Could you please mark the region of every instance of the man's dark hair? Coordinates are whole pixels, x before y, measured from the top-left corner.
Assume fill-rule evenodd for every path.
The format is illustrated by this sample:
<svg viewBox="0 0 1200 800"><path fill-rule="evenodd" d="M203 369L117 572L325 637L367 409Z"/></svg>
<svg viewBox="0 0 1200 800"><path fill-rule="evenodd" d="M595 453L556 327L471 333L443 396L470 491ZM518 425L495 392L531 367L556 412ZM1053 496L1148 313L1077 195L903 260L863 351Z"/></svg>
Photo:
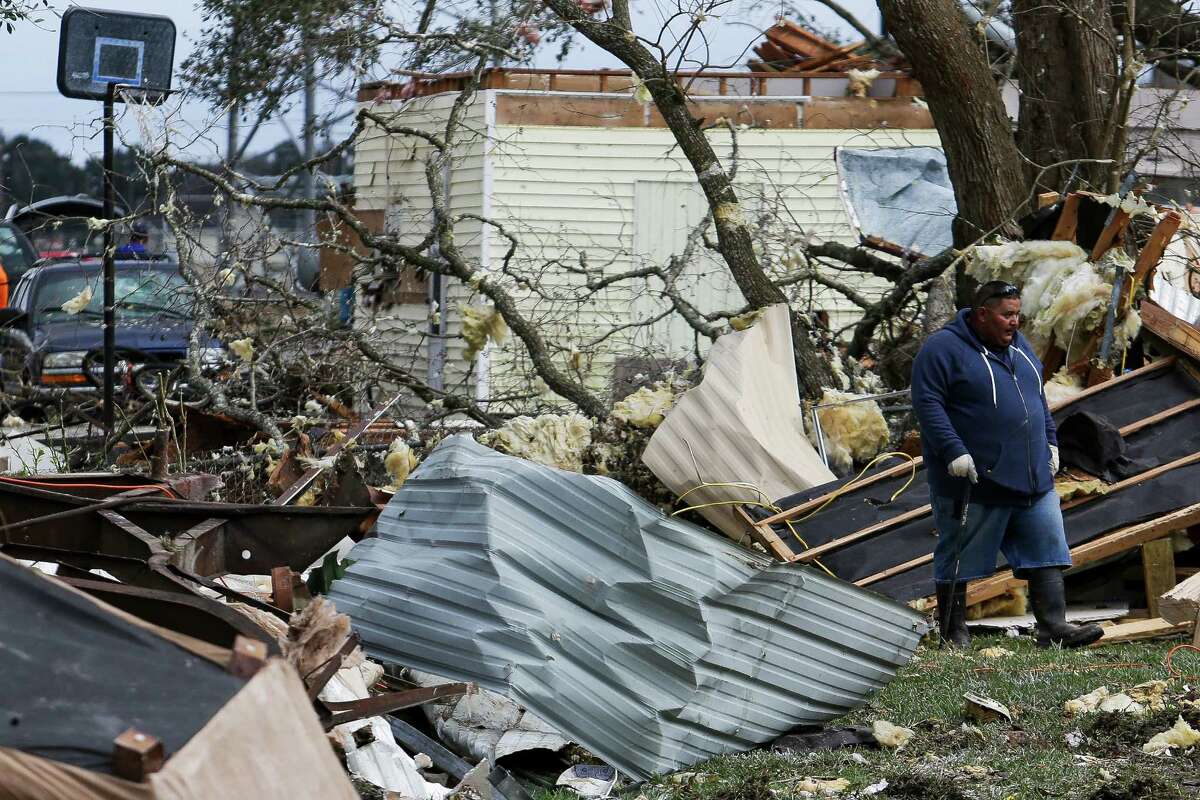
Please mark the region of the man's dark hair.
<svg viewBox="0 0 1200 800"><path fill-rule="evenodd" d="M992 305L999 300L1003 299L1020 297L1020 290L1013 284L1003 281L988 281L980 286L975 294L972 308L976 309Z"/></svg>

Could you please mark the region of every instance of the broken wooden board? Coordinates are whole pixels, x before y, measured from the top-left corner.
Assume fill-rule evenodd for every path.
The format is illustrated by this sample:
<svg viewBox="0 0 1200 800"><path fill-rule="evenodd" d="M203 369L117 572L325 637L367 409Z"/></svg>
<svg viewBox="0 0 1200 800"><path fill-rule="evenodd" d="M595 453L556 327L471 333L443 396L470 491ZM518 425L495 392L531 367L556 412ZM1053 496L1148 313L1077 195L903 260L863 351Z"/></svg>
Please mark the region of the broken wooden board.
<svg viewBox="0 0 1200 800"><path fill-rule="evenodd" d="M1193 623L1187 622L1180 624L1174 624L1158 617L1113 625L1105 629L1104 634L1101 638L1089 646L1093 648L1112 644L1161 638L1187 633L1191 630Z"/></svg>
<svg viewBox="0 0 1200 800"><path fill-rule="evenodd" d="M1195 620L1200 612L1200 574L1189 577L1159 597L1159 612L1163 619L1175 624L1181 624Z"/></svg>

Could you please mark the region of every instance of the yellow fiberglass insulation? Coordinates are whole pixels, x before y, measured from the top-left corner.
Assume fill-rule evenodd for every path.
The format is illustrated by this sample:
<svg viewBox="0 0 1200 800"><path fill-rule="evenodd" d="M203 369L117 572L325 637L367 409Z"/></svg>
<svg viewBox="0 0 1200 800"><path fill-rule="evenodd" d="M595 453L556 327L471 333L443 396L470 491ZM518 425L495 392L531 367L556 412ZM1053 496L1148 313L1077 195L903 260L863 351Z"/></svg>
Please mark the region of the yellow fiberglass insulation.
<svg viewBox="0 0 1200 800"><path fill-rule="evenodd" d="M1049 240L1034 240L1026 242L1011 242L999 245L978 246L973 250L967 264L967 272L982 283L991 280L1003 280L1019 285L1025 284L1037 266L1052 270L1056 268L1046 262L1064 262L1058 266L1077 265L1086 262L1087 254L1072 242Z"/></svg>
<svg viewBox="0 0 1200 800"><path fill-rule="evenodd" d="M655 428L662 422L666 413L674 404L676 396L669 386L660 383L653 389L643 386L614 405L611 414L613 418L639 428Z"/></svg>
<svg viewBox="0 0 1200 800"><path fill-rule="evenodd" d="M462 336L467 342L465 356L467 360L472 360L483 350L489 339L497 345L501 345L507 338L509 330L500 313L493 307L480 307L468 305L460 305L459 310L462 322Z"/></svg>
<svg viewBox="0 0 1200 800"><path fill-rule="evenodd" d="M549 466L580 473L584 453L591 443L592 420L578 414L544 414L537 417L522 416L514 418L488 436L484 443L506 453Z"/></svg>
<svg viewBox="0 0 1200 800"><path fill-rule="evenodd" d="M402 438L398 437L391 442L384 460L385 469L392 479L394 487L401 487L418 464L418 460L407 443Z"/></svg>
<svg viewBox="0 0 1200 800"><path fill-rule="evenodd" d="M996 617L1023 616L1028 613L1028 606L1026 589L1022 586L1009 589L1000 595L969 605L966 610L966 619L975 620Z"/></svg>
<svg viewBox="0 0 1200 800"><path fill-rule="evenodd" d="M865 463L875 456L888 444L890 433L879 406L875 401L863 401L819 409L818 414L830 466L835 472L848 473L853 467L853 462ZM826 388L819 405L844 402L863 396Z"/></svg>
<svg viewBox="0 0 1200 800"><path fill-rule="evenodd" d="M973 252L966 271L979 281L1004 280L1022 287L1022 312L1027 322L1022 330L1037 350L1044 350L1053 334L1057 343L1068 348L1084 346L1089 336L1103 329L1105 312L1111 300L1113 279L1130 268L1131 263L1123 251L1114 248L1097 263L1088 262L1086 253L1075 244L1068 242L1035 240L980 247ZM1117 331L1117 345L1122 348L1141 323L1131 313Z"/></svg>
<svg viewBox="0 0 1200 800"><path fill-rule="evenodd" d="M866 97L872 84L880 76L880 71L874 68L865 70L851 69L847 71L848 85L847 90L850 95L857 97Z"/></svg>
<svg viewBox="0 0 1200 800"><path fill-rule="evenodd" d="M1051 406L1068 399L1082 392L1084 388L1082 377L1071 373L1065 367L1058 370L1044 386L1044 390L1046 402Z"/></svg>

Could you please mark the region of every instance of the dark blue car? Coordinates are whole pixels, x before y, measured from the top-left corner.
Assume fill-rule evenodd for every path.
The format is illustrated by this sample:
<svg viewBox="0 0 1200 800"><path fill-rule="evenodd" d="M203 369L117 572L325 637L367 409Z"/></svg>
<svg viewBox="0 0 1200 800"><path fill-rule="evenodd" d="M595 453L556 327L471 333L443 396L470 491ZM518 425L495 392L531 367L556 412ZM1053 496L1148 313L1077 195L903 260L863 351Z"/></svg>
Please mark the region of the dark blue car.
<svg viewBox="0 0 1200 800"><path fill-rule="evenodd" d="M93 392L103 379L103 294L102 263L96 259L45 263L28 270L11 292L9 310L3 313L7 342L0 353L6 390L57 389ZM155 375L169 373L184 360L193 326L193 292L174 262L160 260L116 261L115 297L117 369L118 385L137 385L139 375L144 375L138 388L153 391L157 385ZM224 352L216 340L206 342L203 362L218 364Z"/></svg>

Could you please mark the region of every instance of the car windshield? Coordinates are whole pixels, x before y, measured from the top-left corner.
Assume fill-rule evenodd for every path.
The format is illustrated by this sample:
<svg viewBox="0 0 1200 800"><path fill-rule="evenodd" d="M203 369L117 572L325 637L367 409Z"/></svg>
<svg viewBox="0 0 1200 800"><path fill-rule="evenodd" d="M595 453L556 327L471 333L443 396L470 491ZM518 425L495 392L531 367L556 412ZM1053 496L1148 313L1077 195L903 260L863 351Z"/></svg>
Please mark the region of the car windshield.
<svg viewBox="0 0 1200 800"><path fill-rule="evenodd" d="M172 270L146 269L118 269L115 278L116 313L119 318L136 318L143 319L162 316L184 319L191 318L193 299L191 289L181 274ZM72 315L98 318L103 316L103 280L100 271L71 271L63 270L48 274L40 280L34 305L38 317L45 319L65 319Z"/></svg>

